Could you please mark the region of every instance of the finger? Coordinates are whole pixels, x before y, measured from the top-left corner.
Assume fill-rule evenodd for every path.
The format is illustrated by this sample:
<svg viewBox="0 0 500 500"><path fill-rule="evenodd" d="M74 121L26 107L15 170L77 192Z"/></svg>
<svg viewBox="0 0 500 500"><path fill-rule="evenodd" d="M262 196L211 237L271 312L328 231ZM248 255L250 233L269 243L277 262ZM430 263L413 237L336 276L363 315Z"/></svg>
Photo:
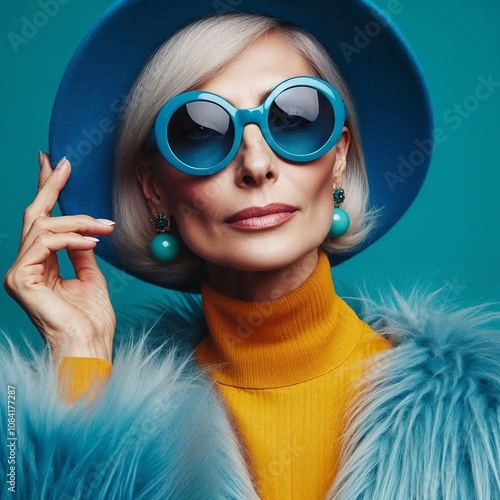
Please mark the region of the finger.
<svg viewBox="0 0 500 500"><path fill-rule="evenodd" d="M59 192L66 182L71 172L71 164L64 156L59 162L54 169L52 166L48 155L42 153L42 159L40 169L38 194L45 187L50 178L53 181L60 181L55 185L60 187ZM61 183L61 177L64 178L62 186ZM55 205L56 200L52 202L52 206ZM61 174L59 178L57 174Z"/></svg>
<svg viewBox="0 0 500 500"><path fill-rule="evenodd" d="M58 251L63 249L72 250L89 250L94 248L99 240L93 237L85 236L75 233L65 233L59 234L45 233L37 236L32 245L30 246L19 260L15 267L24 267L41 264L47 260L52 255Z"/></svg>
<svg viewBox="0 0 500 500"><path fill-rule="evenodd" d="M20 257L28 249L38 235L45 232L52 233L68 233L73 232L88 236L88 235L107 236L114 230L114 222L106 219L98 219L85 215L78 215L76 216L44 217L38 217L32 224L30 229L26 235L20 246L19 253Z"/></svg>
<svg viewBox="0 0 500 500"><path fill-rule="evenodd" d="M39 161L40 170L38 182L38 191L40 190L53 170L51 166L50 161L48 154L41 151L39 151L38 161Z"/></svg>
<svg viewBox="0 0 500 500"><path fill-rule="evenodd" d="M69 178L71 171L71 167L69 161L64 157L59 163L55 170L48 175L31 205L27 207L24 215L21 241L23 240L35 219L41 216L50 216L60 193ZM45 160L44 162L44 173L47 168Z"/></svg>
<svg viewBox="0 0 500 500"><path fill-rule="evenodd" d="M48 177L53 171L51 167L48 155L40 150L39 149L38 160L40 170L38 180L38 185L37 194L45 183ZM29 230L29 223L25 213L25 219L26 223L23 223L22 233L21 231L20 245L21 245L25 236L26 231Z"/></svg>
<svg viewBox="0 0 500 500"><path fill-rule="evenodd" d="M103 281L105 281L104 277L99 267L93 250L82 251L80 250L69 250L68 253L69 258L72 263L77 278L83 281L94 278L97 276Z"/></svg>
<svg viewBox="0 0 500 500"><path fill-rule="evenodd" d="M48 234L40 235L19 261L13 265L6 275L4 281L4 285L8 293L14 297L21 297L26 290L32 290L34 286L40 283L45 283L50 280L51 270L47 268L47 263L55 258L56 252L65 248L69 250L90 250L96 246L98 240L95 238L82 236L76 233L70 234L65 233L60 235Z"/></svg>

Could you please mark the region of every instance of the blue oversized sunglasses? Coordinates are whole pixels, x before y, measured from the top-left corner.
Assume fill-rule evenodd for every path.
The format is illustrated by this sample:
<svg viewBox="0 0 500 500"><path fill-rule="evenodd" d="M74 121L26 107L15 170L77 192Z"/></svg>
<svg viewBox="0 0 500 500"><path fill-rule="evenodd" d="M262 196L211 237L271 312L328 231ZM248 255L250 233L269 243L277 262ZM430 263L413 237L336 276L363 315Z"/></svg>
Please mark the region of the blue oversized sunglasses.
<svg viewBox="0 0 500 500"><path fill-rule="evenodd" d="M285 80L275 87L260 106L248 109L237 109L219 95L203 91L189 91L175 96L163 106L157 116L151 135L151 146L156 145L164 158L173 167L187 174L200 176L213 174L223 169L234 159L240 146L245 125L254 123L259 126L266 141L277 155L294 162L307 162L317 159L326 153L338 142L347 118L347 110L338 92L327 82L313 76L301 76Z"/></svg>

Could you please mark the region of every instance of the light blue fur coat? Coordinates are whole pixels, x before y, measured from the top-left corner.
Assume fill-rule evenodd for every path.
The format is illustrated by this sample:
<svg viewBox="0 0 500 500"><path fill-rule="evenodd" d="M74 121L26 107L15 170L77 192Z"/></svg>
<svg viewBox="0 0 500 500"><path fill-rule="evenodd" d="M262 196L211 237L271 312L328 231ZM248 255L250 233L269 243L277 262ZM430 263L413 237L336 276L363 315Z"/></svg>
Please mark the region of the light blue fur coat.
<svg viewBox="0 0 500 500"><path fill-rule="evenodd" d="M113 372L107 388L91 403L64 405L57 398L55 371L48 352L23 356L13 347L0 349L0 431L1 499L36 499L149 500L162 499L258 499L226 412L207 378L189 357L195 339L178 318L199 316L199 301L193 300L178 316L168 319L174 340L160 348L165 331L159 322L153 330L136 341L117 342ZM395 293L376 302L364 299L363 319L393 342L394 348L378 356L357 406L353 411L340 472L327 497L336 500L500 500L500 314L478 308L450 310L439 294L411 294L406 300ZM10 449L5 445L8 426L7 385L15 387L15 442L15 470L15 494L7 489Z"/></svg>

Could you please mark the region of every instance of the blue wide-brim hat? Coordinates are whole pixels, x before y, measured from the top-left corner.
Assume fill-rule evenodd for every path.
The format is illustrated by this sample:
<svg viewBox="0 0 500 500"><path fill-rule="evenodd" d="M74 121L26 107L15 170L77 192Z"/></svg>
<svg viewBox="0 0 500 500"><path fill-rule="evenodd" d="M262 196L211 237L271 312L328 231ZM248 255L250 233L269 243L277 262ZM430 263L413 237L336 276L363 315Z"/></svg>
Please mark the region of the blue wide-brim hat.
<svg viewBox="0 0 500 500"><path fill-rule="evenodd" d="M379 223L364 243L349 255L330 255L331 264L338 264L367 247L384 235L403 215L412 203L421 188L430 163L433 144L433 120L427 88L419 66L399 31L385 15L371 3L360 0L121 0L112 5L92 27L72 58L63 76L54 104L50 126L50 152L53 164L66 155L73 165L72 174L59 199L62 212L67 215L82 214L113 219L112 180L118 117L125 99L148 58L167 39L179 30L199 18L213 15L226 9L259 14L276 18L303 28L317 37L337 64L349 86L359 117L361 138L367 169L370 193L370 206L380 209ZM96 248L97 254L115 266L123 267L110 238L103 238Z"/></svg>

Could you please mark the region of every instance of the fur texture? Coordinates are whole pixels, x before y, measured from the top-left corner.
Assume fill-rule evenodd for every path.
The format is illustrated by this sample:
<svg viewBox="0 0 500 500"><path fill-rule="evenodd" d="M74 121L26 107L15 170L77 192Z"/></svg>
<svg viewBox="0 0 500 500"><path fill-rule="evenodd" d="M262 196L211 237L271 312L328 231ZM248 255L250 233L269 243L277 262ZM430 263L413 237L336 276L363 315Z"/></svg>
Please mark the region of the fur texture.
<svg viewBox="0 0 500 500"><path fill-rule="evenodd" d="M378 499L433 500L500 500L500 314L491 312L485 307L451 310L444 293L427 294L415 291L405 301L395 290L390 296L382 297L376 302L365 299L363 318L376 330L388 337L396 347L374 360L379 368L371 371L364 383L365 389L352 416L350 430L345 440L344 464L330 492L330 498L337 500Z"/></svg>
<svg viewBox="0 0 500 500"><path fill-rule="evenodd" d="M199 300L193 299L172 316L176 322L172 329L163 330L166 314L147 337L140 331L140 341L117 341L112 379L96 401L68 406L58 402L55 373L48 352L22 357L14 347L0 349L1 387L16 386L16 494L22 499L184 499L257 499L229 420L208 378L195 367L187 349L198 336L178 318L199 316ZM437 294L412 293L406 301L395 292L376 301L364 300L364 319L393 342L394 348L376 359L352 418L344 452L343 466L327 497L337 500L473 500L500 500L500 314L487 313L483 308L449 310ZM3 437L7 424L6 399L3 395L0 401L0 426ZM177 333L176 341L160 348L160 330ZM2 475L8 470L6 449L0 455ZM1 498L12 498L3 484Z"/></svg>
<svg viewBox="0 0 500 500"><path fill-rule="evenodd" d="M191 359L175 348L166 354L157 350L149 352L143 340L132 348L122 343L114 359L113 375L105 392L90 404L84 401L72 406L60 404L57 394L57 378L49 354L34 355L31 361L21 358L12 346L0 354L2 389L10 385L16 387L16 488L17 498L38 500L45 499L70 500L76 499L135 500L211 498L215 499L244 498L257 498L227 417L207 379L200 371L193 369ZM5 448L0 456L3 498L12 498L6 488L4 471L8 470ZM8 425L5 392L1 404L0 426L3 434Z"/></svg>

